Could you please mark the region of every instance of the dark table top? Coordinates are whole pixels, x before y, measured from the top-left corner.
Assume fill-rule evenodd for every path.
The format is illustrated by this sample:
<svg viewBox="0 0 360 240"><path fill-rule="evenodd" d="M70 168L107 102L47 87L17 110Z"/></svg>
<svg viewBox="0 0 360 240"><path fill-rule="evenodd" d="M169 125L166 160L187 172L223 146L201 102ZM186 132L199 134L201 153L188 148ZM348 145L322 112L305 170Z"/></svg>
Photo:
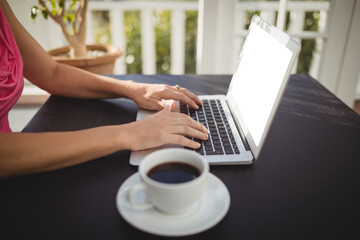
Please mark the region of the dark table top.
<svg viewBox="0 0 360 240"><path fill-rule="evenodd" d="M229 211L223 220L212 229L186 238L193 239L359 239L360 211L360 117L308 75L292 75L259 159L251 166L211 166L210 171L224 182L231 194L231 203ZM117 210L115 200L116 194L121 184L130 176L136 172L138 168L128 165L130 151L122 151L99 159L75 166L55 171L0 180L0 239L159 239L160 237L141 232L125 222ZM23 132L65 131L82 129L103 125L128 123L135 120L137 107L132 101L124 99L102 100L83 100L51 96L25 128ZM225 94L231 77L227 75L155 75L151 76L137 75L114 76L123 79L132 79L140 82L178 84L191 90L197 94Z"/></svg>

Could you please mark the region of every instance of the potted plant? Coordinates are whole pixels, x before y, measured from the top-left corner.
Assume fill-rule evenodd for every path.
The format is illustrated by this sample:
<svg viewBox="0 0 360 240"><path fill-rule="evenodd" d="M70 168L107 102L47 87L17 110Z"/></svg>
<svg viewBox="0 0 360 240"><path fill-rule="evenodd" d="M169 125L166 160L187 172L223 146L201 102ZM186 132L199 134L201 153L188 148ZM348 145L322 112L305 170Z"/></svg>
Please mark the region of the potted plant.
<svg viewBox="0 0 360 240"><path fill-rule="evenodd" d="M81 68L93 72L101 74L112 74L114 66L115 60L122 55L122 51L114 46L102 45L86 45L86 18L88 6L88 0L73 0L69 1L63 0L38 0L38 5L33 6L31 9L31 18L34 19L40 14L46 19L49 17L55 21L60 27L68 43L68 46L48 51L56 61Z"/></svg>

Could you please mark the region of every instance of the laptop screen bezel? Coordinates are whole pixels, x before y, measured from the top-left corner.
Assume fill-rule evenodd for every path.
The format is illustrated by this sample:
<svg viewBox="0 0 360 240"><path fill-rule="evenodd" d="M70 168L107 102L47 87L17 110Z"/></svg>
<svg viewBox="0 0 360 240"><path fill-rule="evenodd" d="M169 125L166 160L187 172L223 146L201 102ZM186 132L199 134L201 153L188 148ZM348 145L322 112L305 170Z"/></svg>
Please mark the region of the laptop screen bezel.
<svg viewBox="0 0 360 240"><path fill-rule="evenodd" d="M295 40L288 35L262 19L259 16L255 15L252 18L251 23L249 29L249 33L251 30L253 25L257 25L278 42L292 52L291 60L290 60L285 74L278 93L276 97L268 119L267 120L263 133L257 146L253 137L248 129L247 125L243 117L239 114L233 114L234 119L237 124L241 129L245 136L248 144L249 145L255 159L258 159L261 150L263 146L270 127L276 112L290 75L296 60L300 51L300 44ZM227 95L228 103L232 113L236 113L235 109L236 109L234 97L231 89L234 79L232 79ZM241 59L242 53L240 53L238 65L239 66ZM246 46L246 38L243 47ZM233 77L234 78L236 74L234 74Z"/></svg>

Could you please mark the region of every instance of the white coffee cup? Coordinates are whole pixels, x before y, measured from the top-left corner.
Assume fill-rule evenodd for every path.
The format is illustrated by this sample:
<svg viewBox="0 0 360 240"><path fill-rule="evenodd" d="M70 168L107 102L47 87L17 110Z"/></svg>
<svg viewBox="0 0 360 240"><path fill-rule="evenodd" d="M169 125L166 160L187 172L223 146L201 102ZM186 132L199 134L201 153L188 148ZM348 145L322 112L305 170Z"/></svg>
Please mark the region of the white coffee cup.
<svg viewBox="0 0 360 240"><path fill-rule="evenodd" d="M150 154L143 159L139 167L139 173L142 182L131 187L128 192L128 199L133 208L140 210L144 210L153 207L167 214L180 214L189 211L197 206L206 187L209 170L209 164L201 155L193 151L180 148L172 148L168 149L159 150ZM192 170L197 170L199 175L185 182L177 183L162 182L158 179L154 181L154 176L165 176L163 174L168 174L169 178L165 177L165 181L174 180L173 177L177 174L180 169L178 166L189 168ZM135 196L140 191L144 191L146 198L145 202L139 203L135 201ZM149 172L161 172L161 169L171 168L172 166L176 171L167 172L149 176ZM179 174L181 176L185 176L181 170Z"/></svg>

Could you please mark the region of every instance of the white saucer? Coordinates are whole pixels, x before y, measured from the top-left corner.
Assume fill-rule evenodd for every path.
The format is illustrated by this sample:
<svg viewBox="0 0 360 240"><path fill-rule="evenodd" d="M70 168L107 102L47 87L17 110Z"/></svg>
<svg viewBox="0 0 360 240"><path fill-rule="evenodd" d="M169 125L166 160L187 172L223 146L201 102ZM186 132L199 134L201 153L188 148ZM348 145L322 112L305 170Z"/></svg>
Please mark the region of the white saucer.
<svg viewBox="0 0 360 240"><path fill-rule="evenodd" d="M153 208L143 211L137 210L132 208L127 199L127 191L131 185L132 186L140 182L140 177L138 173L136 173L131 176L123 183L118 191L116 198L116 202L119 212L124 219L133 226L148 233L164 236L186 236L202 232L216 225L226 214L230 205L230 195L228 190L222 181L211 173L209 175L207 188L204 193L197 208L188 213L180 215L170 215L160 212ZM139 194L139 198L144 198L143 194ZM141 202L144 199L135 199Z"/></svg>

